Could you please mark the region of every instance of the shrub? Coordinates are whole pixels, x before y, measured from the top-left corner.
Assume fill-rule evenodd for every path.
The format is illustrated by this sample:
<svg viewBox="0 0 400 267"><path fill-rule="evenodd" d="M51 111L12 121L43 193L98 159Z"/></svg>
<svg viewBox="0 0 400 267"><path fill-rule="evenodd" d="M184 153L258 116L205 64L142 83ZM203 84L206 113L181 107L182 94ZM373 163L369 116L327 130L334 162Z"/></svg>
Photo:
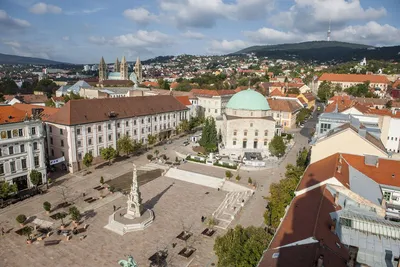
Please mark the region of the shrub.
<svg viewBox="0 0 400 267"><path fill-rule="evenodd" d="M235 179L236 179L238 182L241 178L238 174Z"/></svg>
<svg viewBox="0 0 400 267"><path fill-rule="evenodd" d="M224 163L225 164L221 164L218 162L216 162L212 165L221 167L235 170L237 169L237 165L232 166L228 164Z"/></svg>
<svg viewBox="0 0 400 267"><path fill-rule="evenodd" d="M175 162L179 162L179 160L177 156L176 155Z"/></svg>
<svg viewBox="0 0 400 267"><path fill-rule="evenodd" d="M21 214L16 217L16 221L21 224L23 224L27 219L27 217L25 215Z"/></svg>
<svg viewBox="0 0 400 267"><path fill-rule="evenodd" d="M49 185L50 184L52 183L52 179L50 178L49 177L47 181Z"/></svg>
<svg viewBox="0 0 400 267"><path fill-rule="evenodd" d="M100 179L100 184L104 184L104 179L102 175Z"/></svg>
<svg viewBox="0 0 400 267"><path fill-rule="evenodd" d="M147 158L148 160L152 160L153 159L153 155L149 154L148 153Z"/></svg>
<svg viewBox="0 0 400 267"><path fill-rule="evenodd" d="M225 173L226 178L230 179L230 177L231 179L233 175L231 171L227 170Z"/></svg>
<svg viewBox="0 0 400 267"><path fill-rule="evenodd" d="M189 156L186 158L186 160L200 163L206 163L206 160L195 159L197 158L194 159Z"/></svg>
<svg viewBox="0 0 400 267"><path fill-rule="evenodd" d="M252 180L250 176L248 179L248 183L251 184L252 184Z"/></svg>
<svg viewBox="0 0 400 267"><path fill-rule="evenodd" d="M43 203L43 207L45 211L50 212L51 208L51 203L50 203L47 201Z"/></svg>

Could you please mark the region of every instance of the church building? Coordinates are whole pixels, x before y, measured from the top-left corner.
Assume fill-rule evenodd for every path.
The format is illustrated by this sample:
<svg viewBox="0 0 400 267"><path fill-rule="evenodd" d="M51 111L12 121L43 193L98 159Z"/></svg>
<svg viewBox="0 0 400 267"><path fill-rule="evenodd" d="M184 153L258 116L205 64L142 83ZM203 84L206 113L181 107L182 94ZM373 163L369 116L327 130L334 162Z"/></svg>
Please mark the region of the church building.
<svg viewBox="0 0 400 267"><path fill-rule="evenodd" d="M108 67L103 57L102 58L99 67L99 83L103 83L106 81L115 81L128 82L130 81L134 83L134 87L138 87L142 80L142 65L138 56L136 63L134 67L133 72L129 72L129 66L124 56L121 62L117 59L114 65L114 72L108 72Z"/></svg>

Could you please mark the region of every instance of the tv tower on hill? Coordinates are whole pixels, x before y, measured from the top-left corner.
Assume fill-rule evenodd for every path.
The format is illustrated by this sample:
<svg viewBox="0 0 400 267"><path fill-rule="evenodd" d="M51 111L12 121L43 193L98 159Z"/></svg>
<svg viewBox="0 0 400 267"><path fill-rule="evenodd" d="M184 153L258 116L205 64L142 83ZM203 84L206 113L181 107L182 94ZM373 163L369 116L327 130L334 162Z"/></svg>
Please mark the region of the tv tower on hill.
<svg viewBox="0 0 400 267"><path fill-rule="evenodd" d="M327 35L327 40L329 43L331 36L331 18L329 21L329 25Z"/></svg>

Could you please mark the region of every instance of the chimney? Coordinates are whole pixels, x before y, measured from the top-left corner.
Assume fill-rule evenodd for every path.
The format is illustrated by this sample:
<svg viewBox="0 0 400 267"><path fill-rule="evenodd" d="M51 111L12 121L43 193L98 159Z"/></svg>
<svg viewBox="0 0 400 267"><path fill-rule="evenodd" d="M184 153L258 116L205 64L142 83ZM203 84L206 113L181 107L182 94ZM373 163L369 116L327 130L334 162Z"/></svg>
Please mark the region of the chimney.
<svg viewBox="0 0 400 267"><path fill-rule="evenodd" d="M392 178L395 178L395 174L392 174Z"/></svg>
<svg viewBox="0 0 400 267"><path fill-rule="evenodd" d="M335 205L338 205L339 197L339 192L336 192L334 198Z"/></svg>
<svg viewBox="0 0 400 267"><path fill-rule="evenodd" d="M322 255L320 255L317 261L317 267L323 267L323 262L324 256Z"/></svg>

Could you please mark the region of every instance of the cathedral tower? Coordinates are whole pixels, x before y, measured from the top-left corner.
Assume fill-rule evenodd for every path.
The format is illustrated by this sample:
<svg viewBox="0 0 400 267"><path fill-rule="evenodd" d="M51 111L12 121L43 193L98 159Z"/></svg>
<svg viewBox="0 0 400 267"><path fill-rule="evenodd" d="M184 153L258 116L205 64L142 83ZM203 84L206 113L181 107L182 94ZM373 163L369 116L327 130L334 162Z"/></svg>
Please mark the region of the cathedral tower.
<svg viewBox="0 0 400 267"><path fill-rule="evenodd" d="M120 76L121 74L120 79L123 80L127 80L129 79L128 74L128 65L126 61L125 56L123 56L120 66Z"/></svg>
<svg viewBox="0 0 400 267"><path fill-rule="evenodd" d="M107 66L105 62L103 57L102 56L99 66L99 82L101 82L105 80L107 80Z"/></svg>
<svg viewBox="0 0 400 267"><path fill-rule="evenodd" d="M138 83L141 84L142 82L142 65L138 56L137 59L134 69L134 71L136 75Z"/></svg>
<svg viewBox="0 0 400 267"><path fill-rule="evenodd" d="M117 58L115 63L114 66L114 72L120 72L120 63L118 58Z"/></svg>

